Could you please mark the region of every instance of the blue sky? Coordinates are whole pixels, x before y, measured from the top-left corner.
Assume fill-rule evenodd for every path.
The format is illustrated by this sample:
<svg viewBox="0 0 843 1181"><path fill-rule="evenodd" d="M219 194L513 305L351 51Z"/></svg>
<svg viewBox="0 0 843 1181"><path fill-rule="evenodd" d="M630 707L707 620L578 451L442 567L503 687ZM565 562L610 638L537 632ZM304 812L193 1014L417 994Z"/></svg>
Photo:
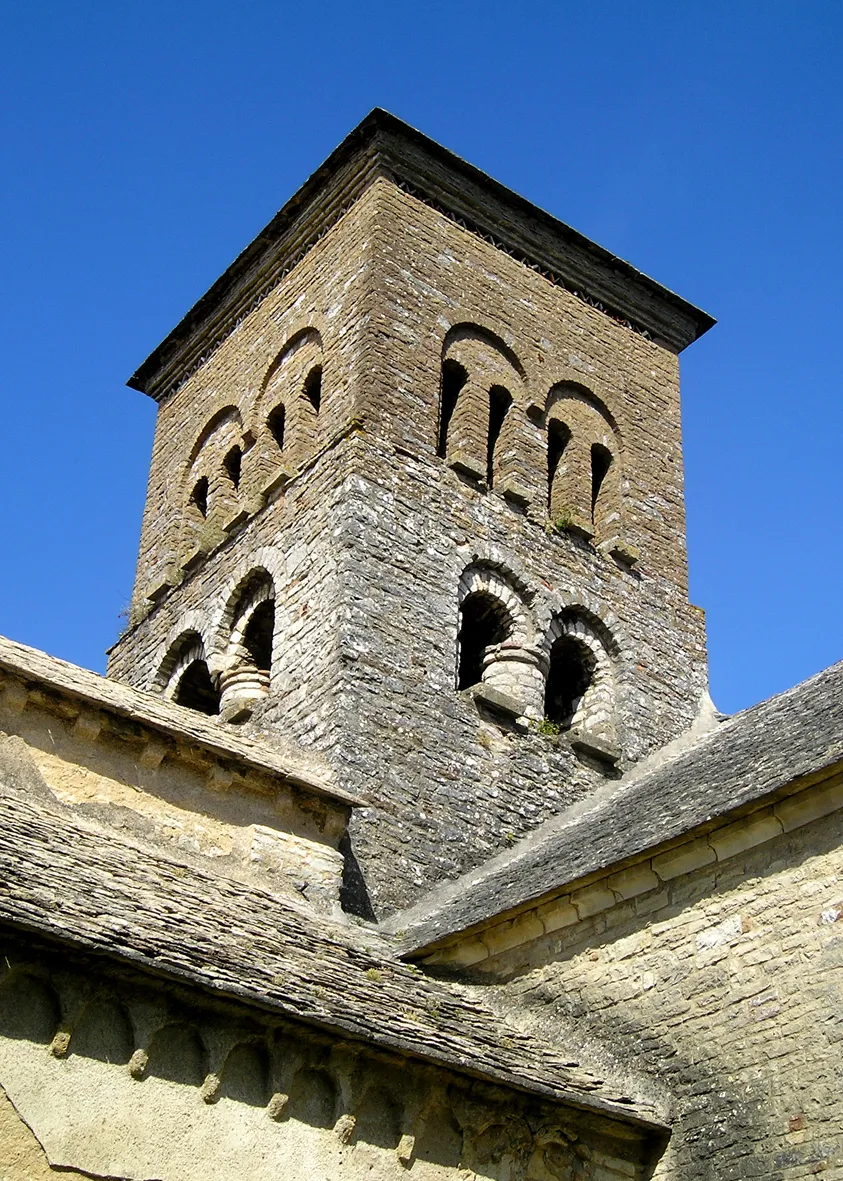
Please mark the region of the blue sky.
<svg viewBox="0 0 843 1181"><path fill-rule="evenodd" d="M840 339L843 163L843 7L839 2L619 3L381 2L300 4L169 0L12 4L4 0L0 49L2 330L4 443L1 519L0 632L100 671L131 587L155 412L153 402L123 386L131 372L354 124L374 105L384 106L716 316L719 326L683 354L683 398L692 600L707 609L713 696L730 713L789 686L843 656L841 508L843 493Z"/></svg>

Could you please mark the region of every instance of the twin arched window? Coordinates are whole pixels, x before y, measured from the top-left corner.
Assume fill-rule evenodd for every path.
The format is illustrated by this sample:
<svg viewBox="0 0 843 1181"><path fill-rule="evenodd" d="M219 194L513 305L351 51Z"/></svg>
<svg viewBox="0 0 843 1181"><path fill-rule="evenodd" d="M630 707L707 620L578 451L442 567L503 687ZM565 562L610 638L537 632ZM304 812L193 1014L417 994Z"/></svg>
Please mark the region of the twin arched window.
<svg viewBox="0 0 843 1181"><path fill-rule="evenodd" d="M571 731L577 743L611 762L615 757L615 718L612 643L602 624L583 609L571 608L555 614L545 635L535 637L528 613L516 586L500 571L482 565L468 568L460 580L457 687L462 690L474 687L481 699L505 712L547 724L554 732Z"/></svg>
<svg viewBox="0 0 843 1181"><path fill-rule="evenodd" d="M268 438L268 448L262 452L271 467L280 458L285 472L291 476L310 456L318 444L319 421L322 399L322 340L316 329L306 329L288 342L271 367L265 379L261 402L264 425Z"/></svg>
<svg viewBox="0 0 843 1181"><path fill-rule="evenodd" d="M601 541L617 536L620 530L621 498L617 430L606 410L586 391L574 385L564 384L551 390L546 409L548 483L548 515L555 524Z"/></svg>
<svg viewBox="0 0 843 1181"><path fill-rule="evenodd" d="M437 454L459 473L488 488L495 488L517 503L527 504L531 496L527 490L536 476L528 454L530 434L519 424L516 407L525 402L525 373L511 350L499 338L475 326L463 325L450 330L443 346ZM547 513L553 525L602 542L617 540L621 531L620 443L616 425L605 407L585 389L570 382L552 387L544 409L547 467Z"/></svg>
<svg viewBox="0 0 843 1181"><path fill-rule="evenodd" d="M463 326L452 330L446 339L443 354L437 451L456 471L488 486L499 488L505 495L512 484L514 448L512 410L516 394L522 389L524 377L520 364L504 343L491 334L470 326Z"/></svg>
<svg viewBox="0 0 843 1181"><path fill-rule="evenodd" d="M215 648L215 659L209 663L202 637L195 631L185 632L171 647L160 667L157 682L160 691L176 703L209 715L224 713L231 719L250 710L256 701L268 694L272 666L275 624L275 595L272 580L265 570L256 570L240 583L224 612Z"/></svg>

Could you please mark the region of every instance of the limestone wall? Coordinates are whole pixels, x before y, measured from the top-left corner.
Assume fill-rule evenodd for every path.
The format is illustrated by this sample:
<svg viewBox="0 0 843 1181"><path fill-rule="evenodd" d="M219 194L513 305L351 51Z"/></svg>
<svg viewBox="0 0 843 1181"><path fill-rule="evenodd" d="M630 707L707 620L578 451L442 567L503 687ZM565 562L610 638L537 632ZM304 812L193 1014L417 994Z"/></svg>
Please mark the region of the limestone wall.
<svg viewBox="0 0 843 1181"><path fill-rule="evenodd" d="M233 604L248 578L259 570L272 587L275 626L264 697L249 706L254 733L285 733L329 756L341 786L371 801L354 819L347 854L347 906L370 917L409 903L426 886L474 866L689 726L706 684L702 616L687 600L677 356L562 288L385 179L377 180L160 408L131 626L111 655L110 675L165 694L172 691L173 661L185 642L221 686L229 672ZM469 587L491 600L505 586L506 610L518 617L520 630L486 651L482 682L459 692L461 604ZM571 635L599 672L569 725L545 724L545 690L553 643ZM443 435L442 360L473 374L453 407L452 436ZM572 436L549 493L548 421L564 419ZM510 399L492 452L488 441L490 388ZM602 489L594 490L591 447L612 456ZM284 446L272 435L270 406L286 398ZM302 391L318 366L321 376L318 414ZM233 489L226 457L239 446L239 488ZM190 497L197 477L203 484L204 520Z"/></svg>
<svg viewBox="0 0 843 1181"><path fill-rule="evenodd" d="M840 1107L843 974L843 812L823 809L823 793L807 790L762 823L718 843L716 833L660 858L664 880L631 871L608 880L615 889L611 903L599 898L600 882L591 887L591 908L584 892L575 909L545 907L545 935L534 921L531 937L525 915L517 948L514 928L501 934L501 946L511 945L478 966L504 984L487 992L525 1027L569 1046L579 1045L600 1060L609 1077L648 1075L651 1097L671 1110L674 1138L655 1176L665 1179L790 1178L839 1175L843 1167ZM630 899L624 902L622 878L626 881Z"/></svg>
<svg viewBox="0 0 843 1181"><path fill-rule="evenodd" d="M0 943L0 1175L4 1181L39 1181L51 1175L93 1175L149 1181L194 1181L212 1175L223 1181L248 1178L293 1181L332 1181L339 1176L386 1179L411 1176L426 1181L481 1178L499 1181L618 1181L645 1176L645 1162L658 1147L632 1127L459 1078L442 1071L368 1052L362 1045L333 1040L314 1031L233 1006L212 1006L183 991L168 989L23 945L6 934Z"/></svg>

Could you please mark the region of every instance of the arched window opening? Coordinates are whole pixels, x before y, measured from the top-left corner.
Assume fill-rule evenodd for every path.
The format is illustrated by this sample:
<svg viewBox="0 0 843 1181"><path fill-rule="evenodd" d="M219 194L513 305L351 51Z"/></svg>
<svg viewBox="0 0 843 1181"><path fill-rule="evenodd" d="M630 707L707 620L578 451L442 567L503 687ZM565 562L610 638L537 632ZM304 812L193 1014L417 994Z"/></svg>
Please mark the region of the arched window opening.
<svg viewBox="0 0 843 1181"><path fill-rule="evenodd" d="M487 481L489 488L493 487L494 481L495 450L498 443L506 416L512 404L513 399L508 390L501 386L491 386L489 393L489 424L487 454Z"/></svg>
<svg viewBox="0 0 843 1181"><path fill-rule="evenodd" d="M284 404L280 404L272 410L267 419L267 425L279 450L284 450L285 434L285 423L286 413Z"/></svg>
<svg viewBox="0 0 843 1181"><path fill-rule="evenodd" d="M207 664L204 660L195 660L184 670L172 699L178 704L209 715L219 714L220 704L219 694L212 681Z"/></svg>
<svg viewBox="0 0 843 1181"><path fill-rule="evenodd" d="M192 490L190 499L191 503L198 511L203 518L207 518L208 508L208 495L209 483L207 477L202 477L197 481Z"/></svg>
<svg viewBox="0 0 843 1181"><path fill-rule="evenodd" d="M600 492L613 461L612 453L604 446L600 444L593 444L591 448L591 467L592 481L591 502L593 522L597 527L599 515L597 509Z"/></svg>
<svg viewBox="0 0 843 1181"><path fill-rule="evenodd" d="M320 409L322 389L322 367L319 365L312 367L305 380L303 391L317 415Z"/></svg>
<svg viewBox="0 0 843 1181"><path fill-rule="evenodd" d="M593 682L596 666L596 658L586 644L571 636L562 636L553 643L550 654L550 665L546 683L545 700L545 718L563 728L570 727L582 699Z"/></svg>
<svg viewBox="0 0 843 1181"><path fill-rule="evenodd" d="M489 648L506 640L512 628L512 622L508 612L501 602L489 594L478 591L468 595L461 605L461 625L459 635L459 658L458 689L463 690L482 681L484 659Z"/></svg>
<svg viewBox="0 0 843 1181"><path fill-rule="evenodd" d="M439 429L437 447L437 455L443 458L447 456L447 441L449 427L456 407L459 394L467 380L467 372L461 365L447 358L442 365L440 411Z"/></svg>
<svg viewBox="0 0 843 1181"><path fill-rule="evenodd" d="M568 427L558 419L551 419L548 425L548 510L551 516L554 517L554 510L560 506L554 505L554 485L558 469L565 450L571 438L571 433Z"/></svg>
<svg viewBox="0 0 843 1181"><path fill-rule="evenodd" d="M242 466L242 451L239 446L235 446L228 452L224 458L223 463L224 468L235 490L239 488Z"/></svg>
<svg viewBox="0 0 843 1181"><path fill-rule="evenodd" d="M261 603L253 612L243 634L243 645L256 669L267 672L271 671L275 615L274 602L271 598Z"/></svg>

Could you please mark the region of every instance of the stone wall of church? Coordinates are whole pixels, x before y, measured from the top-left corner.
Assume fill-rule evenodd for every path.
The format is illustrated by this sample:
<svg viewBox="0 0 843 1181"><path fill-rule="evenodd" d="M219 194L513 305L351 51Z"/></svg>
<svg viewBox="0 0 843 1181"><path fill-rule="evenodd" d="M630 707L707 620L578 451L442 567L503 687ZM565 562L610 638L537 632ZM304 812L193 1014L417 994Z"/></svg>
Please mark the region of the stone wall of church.
<svg viewBox="0 0 843 1181"><path fill-rule="evenodd" d="M653 1146L636 1127L459 1077L442 1070L388 1056L243 1007L204 1002L185 991L53 955L0 933L0 1176L5 1181L44 1181L49 1177L105 1176L143 1181L192 1181L211 1175L222 1181L334 1181L336 1177L446 1181L451 1178L503 1181L630 1181L644 1177Z"/></svg>
<svg viewBox="0 0 843 1181"><path fill-rule="evenodd" d="M386 909L409 900L427 878L456 876L684 730L695 714L706 682L703 616L687 602L677 357L567 293L393 185L380 183L372 274L377 288L363 359L369 381L361 384L364 431L355 441L357 478L348 480L343 506L343 592L349 611L349 687L358 717L358 767L365 767L366 751L393 756L376 771L379 791L397 807L394 822L362 811L351 826L358 859L368 867L377 906ZM613 553L601 535L557 527L549 512L546 404L567 382L591 393L611 421L622 494L612 529L622 545ZM586 628L611 672L596 734L543 723L546 659L556 620L567 612ZM489 471L482 406L476 407L475 474L470 472L471 422L457 440L464 451L457 467L440 440L443 357L473 366L481 390L505 381L514 397ZM486 667L480 687L459 692L461 603L472 590L506 603L517 633ZM595 409L579 402L566 415L574 427ZM519 706L507 714L494 690ZM616 762L600 757L614 747Z"/></svg>
<svg viewBox="0 0 843 1181"><path fill-rule="evenodd" d="M634 1077L671 1111L672 1142L655 1175L662 1181L708 1181L747 1177L780 1181L813 1176L836 1176L843 1168L843 1139L839 1105L843 1024L843 811L822 815L830 791L840 796L840 784L816 795L809 790L748 822L694 841L656 859L661 882L646 865L613 876L614 898L604 882L596 882L577 899L577 906L549 903L529 935L529 916L522 917L520 940L514 927L501 927L491 958L476 966L496 978L498 985L482 991L522 1026L596 1059L611 1078Z"/></svg>
<svg viewBox="0 0 843 1181"><path fill-rule="evenodd" d="M348 905L370 916L405 905L436 879L458 876L682 731L693 719L706 684L703 620L687 600L677 358L385 180L378 180L160 408L131 627L112 652L109 675L164 694L174 691L179 652L204 659L220 687L230 676L238 597L257 572L269 579L275 610L272 655L249 724L262 733L284 732L327 753L340 786L370 801L353 819L348 864L359 863L366 885L352 871ZM557 640L591 664L592 685L583 697L569 692L571 716L548 717L545 689ZM463 670L465 601L499 612L506 635L484 648L483 669L473 680ZM446 420L444 377L471 372ZM549 471L548 433L568 443ZM502 417L491 445L490 390ZM611 459L598 490L594 455ZM306 390L319 370L318 413ZM274 411L284 404L282 446Z"/></svg>

